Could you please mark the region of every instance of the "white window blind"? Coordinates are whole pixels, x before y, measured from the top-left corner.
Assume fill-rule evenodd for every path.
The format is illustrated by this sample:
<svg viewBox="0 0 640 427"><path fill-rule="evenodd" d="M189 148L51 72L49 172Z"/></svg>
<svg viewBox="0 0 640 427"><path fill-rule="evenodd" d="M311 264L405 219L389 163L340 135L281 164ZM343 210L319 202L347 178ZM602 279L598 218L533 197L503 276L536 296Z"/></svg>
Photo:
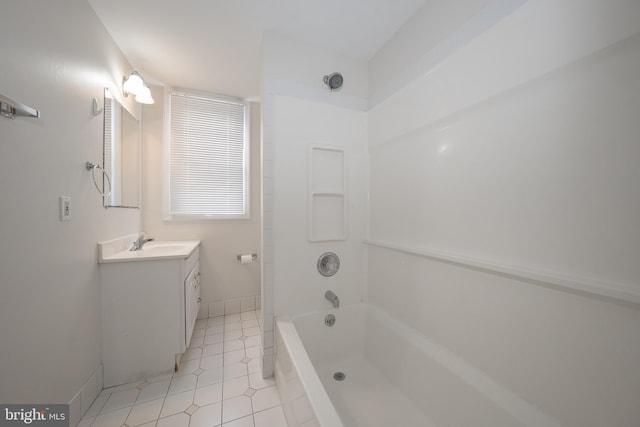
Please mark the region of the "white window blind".
<svg viewBox="0 0 640 427"><path fill-rule="evenodd" d="M173 92L170 97L169 180L169 216L173 218L248 218L248 106L246 102L179 92Z"/></svg>

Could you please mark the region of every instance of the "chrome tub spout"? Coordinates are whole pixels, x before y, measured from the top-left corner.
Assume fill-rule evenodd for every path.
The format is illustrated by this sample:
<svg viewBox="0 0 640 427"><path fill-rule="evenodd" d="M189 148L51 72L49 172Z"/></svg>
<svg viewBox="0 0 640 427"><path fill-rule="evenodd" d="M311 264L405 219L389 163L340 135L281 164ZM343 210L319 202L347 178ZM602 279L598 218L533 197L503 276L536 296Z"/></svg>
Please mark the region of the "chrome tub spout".
<svg viewBox="0 0 640 427"><path fill-rule="evenodd" d="M325 298L332 303L332 304L334 308L338 308L340 304L338 296L333 292L333 291L329 290L325 292Z"/></svg>

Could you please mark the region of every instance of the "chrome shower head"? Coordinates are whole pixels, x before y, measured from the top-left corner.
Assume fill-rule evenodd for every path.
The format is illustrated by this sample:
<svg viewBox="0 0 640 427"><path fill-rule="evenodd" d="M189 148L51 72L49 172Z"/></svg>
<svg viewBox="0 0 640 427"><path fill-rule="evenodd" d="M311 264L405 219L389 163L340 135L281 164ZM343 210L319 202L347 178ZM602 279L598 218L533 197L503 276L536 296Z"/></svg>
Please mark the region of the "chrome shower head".
<svg viewBox="0 0 640 427"><path fill-rule="evenodd" d="M343 77L340 73L336 72L333 73L328 75L324 75L324 81L330 89L331 90L337 90L341 88L343 84Z"/></svg>

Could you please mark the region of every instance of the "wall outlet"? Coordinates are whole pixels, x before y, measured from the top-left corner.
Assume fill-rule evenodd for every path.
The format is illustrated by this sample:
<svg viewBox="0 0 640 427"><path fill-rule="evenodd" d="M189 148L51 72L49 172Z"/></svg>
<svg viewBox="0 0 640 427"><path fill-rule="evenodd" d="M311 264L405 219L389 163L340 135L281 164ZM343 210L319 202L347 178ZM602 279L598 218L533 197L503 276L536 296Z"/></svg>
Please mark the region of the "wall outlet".
<svg viewBox="0 0 640 427"><path fill-rule="evenodd" d="M71 219L71 197L64 196L60 196L59 200L60 216L60 221L70 221Z"/></svg>

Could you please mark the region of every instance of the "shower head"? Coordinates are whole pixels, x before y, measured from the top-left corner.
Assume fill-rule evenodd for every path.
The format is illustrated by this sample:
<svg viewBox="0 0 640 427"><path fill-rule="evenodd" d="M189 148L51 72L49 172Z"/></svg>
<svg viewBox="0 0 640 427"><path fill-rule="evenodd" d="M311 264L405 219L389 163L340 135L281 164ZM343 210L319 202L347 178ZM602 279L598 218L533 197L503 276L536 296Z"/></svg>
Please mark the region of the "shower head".
<svg viewBox="0 0 640 427"><path fill-rule="evenodd" d="M341 74L337 72L334 72L334 73L327 75L324 76L324 81L332 91L337 90L341 88L343 83L343 78Z"/></svg>

